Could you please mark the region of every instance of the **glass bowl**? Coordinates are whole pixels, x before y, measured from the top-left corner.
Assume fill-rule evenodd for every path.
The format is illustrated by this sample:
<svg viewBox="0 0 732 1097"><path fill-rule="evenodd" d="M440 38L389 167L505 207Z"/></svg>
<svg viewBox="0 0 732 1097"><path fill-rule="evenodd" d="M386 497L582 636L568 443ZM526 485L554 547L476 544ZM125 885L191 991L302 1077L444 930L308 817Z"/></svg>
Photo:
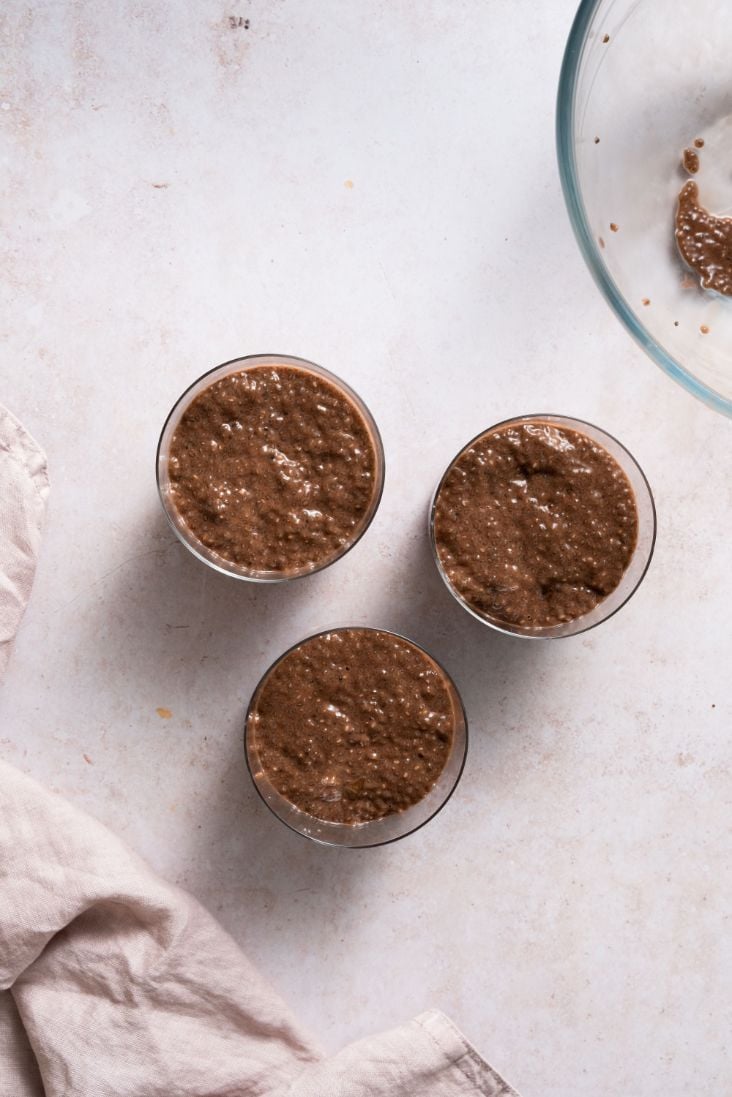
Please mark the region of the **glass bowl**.
<svg viewBox="0 0 732 1097"><path fill-rule="evenodd" d="M681 168L682 151L702 139L700 172L693 177L699 186L701 204L718 216L732 214L732 180L728 174L732 138L732 85L729 78L729 47L732 40L732 4L727 0L582 0L572 27L561 70L557 108L557 140L560 175L570 217L582 254L603 295L632 336L660 367L690 392L727 416L732 413L732 300L701 289L680 258L673 233L678 193L690 176Z"/></svg>
<svg viewBox="0 0 732 1097"><path fill-rule="evenodd" d="M501 422L481 432L467 443L451 461L440 480L432 498L429 511L429 535L434 559L441 577L457 602L478 620L499 632L529 639L548 639L568 637L585 632L610 618L628 601L638 588L648 570L654 550L656 535L656 518L655 505L649 484L641 468L626 448L614 437L593 424L577 419L559 415L542 413L515 417ZM468 602L453 585L445 571L438 553L435 532L435 511L440 489L455 464L465 451L481 438L503 428L536 421L584 434L604 448L614 459L626 475L635 496L638 521L637 541L633 554L618 586L589 612L572 620L545 627L528 627L503 621L483 613Z"/></svg>
<svg viewBox="0 0 732 1097"><path fill-rule="evenodd" d="M357 543L367 530L378 508L383 491L385 468L383 445L376 423L363 401L344 381L317 364L301 358L288 355L261 354L237 358L215 367L196 380L178 399L166 419L159 440L156 458L156 471L158 491L164 512L173 530L180 540L197 558L218 571L236 578L262 583L282 582L318 572L339 560ZM293 367L313 374L327 381L353 405L364 421L374 448L375 460L374 484L369 506L347 542L326 558L299 568L285 571L270 571L252 570L222 556L203 543L187 525L174 504L169 469L169 459L172 440L181 418L194 399L209 386L227 376L250 368L278 365Z"/></svg>
<svg viewBox="0 0 732 1097"><path fill-rule="evenodd" d="M365 848L391 843L421 828L443 808L455 790L464 769L468 743L468 723L462 700L451 678L440 664L415 642L391 630L367 628L362 626L343 626L321 631L299 641L278 657L261 678L249 703L245 727L245 753L247 765L254 787L268 808L290 829L311 840L324 845L352 848ZM422 654L433 665L446 685L452 704L454 719L454 734L448 758L434 785L423 798L404 810L362 823L337 823L320 819L299 809L272 785L259 759L254 728L259 696L269 677L282 661L299 647L321 636L346 630L385 633L405 642Z"/></svg>

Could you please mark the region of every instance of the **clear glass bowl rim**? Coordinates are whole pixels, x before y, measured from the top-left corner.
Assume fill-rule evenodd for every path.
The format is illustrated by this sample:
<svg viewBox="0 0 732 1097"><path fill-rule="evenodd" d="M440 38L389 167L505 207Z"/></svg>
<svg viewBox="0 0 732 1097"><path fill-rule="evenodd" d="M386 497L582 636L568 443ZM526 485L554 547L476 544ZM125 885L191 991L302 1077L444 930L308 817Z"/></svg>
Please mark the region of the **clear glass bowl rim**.
<svg viewBox="0 0 732 1097"><path fill-rule="evenodd" d="M611 619L627 604L642 584L653 558L657 535L657 513L652 489L643 469L628 448L608 431L586 420L554 412L544 412L510 417L482 430L460 448L447 465L438 482L431 499L428 514L429 539L433 557L438 571L445 585L459 605L481 623L504 635L526 640L559 640L582 635ZM455 589L445 572L438 554L434 529L434 521L437 498L444 481L458 459L467 449L484 436L512 424L536 421L561 421L581 431L583 427L588 427L611 440L626 454L632 464L636 468L647 491L652 521L652 534L646 562L635 584L624 599L606 616L572 632L554 634L538 629L531 631L515 631L509 625L482 615L467 602Z"/></svg>
<svg viewBox="0 0 732 1097"><path fill-rule="evenodd" d="M364 400L345 380L314 361L290 354L279 354L272 352L260 352L234 358L215 365L193 380L174 402L163 423L157 445L155 459L158 496L165 516L176 537L198 560L224 575L246 582L265 584L285 583L313 575L335 564L351 551L368 531L378 511L383 495L385 482L386 466L383 442L376 420ZM169 506L164 497L161 479L161 462L165 433L172 418L185 403L189 394L207 378L241 362L243 369L260 361L272 359L313 371L344 391L364 418L373 439L376 455L378 474L378 482L368 519L356 537L335 556L308 570L290 574L249 575L229 568L223 558L221 563L209 558L200 552L193 540L188 538L174 521Z"/></svg>
<svg viewBox="0 0 732 1097"><path fill-rule="evenodd" d="M461 780L466 765L469 742L469 724L463 698L453 679L439 660L414 640L394 630L377 626L351 625L339 625L334 627L321 629L297 640L276 658L261 675L253 691L246 710L243 735L245 760L251 782L260 798L271 813L287 828L307 840L329 848L369 849L392 844L420 830L436 817L451 799ZM453 690L459 706L458 714L463 719L464 741L460 765L453 782L445 797L429 816L403 833L379 841L351 846L343 842L330 842L326 839L306 833L283 818L266 799L255 778L250 760L248 740L249 719L260 688L277 665L302 644L326 634L350 629L364 631L385 633L402 640L416 648L438 667ZM303 813L304 818L316 818Z"/></svg>
<svg viewBox="0 0 732 1097"><path fill-rule="evenodd" d="M581 252L593 278L610 306L633 338L659 367L689 392L715 410L732 418L732 399L726 398L698 379L658 343L645 328L631 308L603 262L591 231L581 192L574 145L574 136L577 86L580 67L589 29L598 10L606 0L581 0L571 28L564 55L559 80L556 113L556 142L560 179L571 224Z"/></svg>

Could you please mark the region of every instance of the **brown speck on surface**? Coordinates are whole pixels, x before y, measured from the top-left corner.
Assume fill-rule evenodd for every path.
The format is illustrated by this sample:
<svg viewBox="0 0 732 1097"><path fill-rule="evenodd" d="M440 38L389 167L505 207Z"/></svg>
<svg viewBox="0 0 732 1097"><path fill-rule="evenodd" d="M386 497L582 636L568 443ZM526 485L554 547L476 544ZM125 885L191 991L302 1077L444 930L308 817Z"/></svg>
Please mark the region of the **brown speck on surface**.
<svg viewBox="0 0 732 1097"><path fill-rule="evenodd" d="M601 235L598 239L599 244L600 248L604 249L605 247L605 241L604 239Z"/></svg>
<svg viewBox="0 0 732 1097"><path fill-rule="evenodd" d="M616 223L612 222L611 222L609 227L612 232L618 232L619 227Z"/></svg>
<svg viewBox="0 0 732 1097"><path fill-rule="evenodd" d="M679 326L679 321L674 321L674 326L677 327Z"/></svg>
<svg viewBox="0 0 732 1097"><path fill-rule="evenodd" d="M241 16L225 15L212 25L213 34L212 47L218 65L228 76L241 70L246 61L248 51L252 44L252 36L241 32L249 29L249 20Z"/></svg>
<svg viewBox="0 0 732 1097"><path fill-rule="evenodd" d="M173 715L172 711L168 708L164 707L157 707L156 710L157 715L162 719L170 719Z"/></svg>
<svg viewBox="0 0 732 1097"><path fill-rule="evenodd" d="M86 764L91 765L93 764L92 760L89 756L88 754L84 753L83 758Z"/></svg>
<svg viewBox="0 0 732 1097"><path fill-rule="evenodd" d="M695 174L699 171L700 161L698 153L693 148L687 148L683 150L682 163L685 170L690 174Z"/></svg>
<svg viewBox="0 0 732 1097"><path fill-rule="evenodd" d="M351 179L347 179L344 183L344 187L348 189L353 189L354 187L354 183Z"/></svg>
<svg viewBox="0 0 732 1097"><path fill-rule="evenodd" d="M642 299L642 305L646 307L650 306L651 302L649 298L646 297Z"/></svg>
<svg viewBox="0 0 732 1097"><path fill-rule="evenodd" d="M606 33L603 38L602 40L603 44L607 44L610 40L610 35Z"/></svg>
<svg viewBox="0 0 732 1097"><path fill-rule="evenodd" d="M694 756L690 753L680 752L677 756L677 765L680 767L686 767L694 762Z"/></svg>
<svg viewBox="0 0 732 1097"><path fill-rule="evenodd" d="M696 148L699 149L703 148L705 143L703 138L696 138L693 143Z"/></svg>
<svg viewBox="0 0 732 1097"><path fill-rule="evenodd" d="M597 144L601 143L600 142L600 138L597 135L594 139L594 143Z"/></svg>
<svg viewBox="0 0 732 1097"><path fill-rule="evenodd" d="M156 189L166 189L170 186L169 185L168 183L151 183L152 187Z"/></svg>
<svg viewBox="0 0 732 1097"><path fill-rule="evenodd" d="M700 332L703 334L707 334L710 332L710 328L705 324L701 324L703 325L700 325Z"/></svg>

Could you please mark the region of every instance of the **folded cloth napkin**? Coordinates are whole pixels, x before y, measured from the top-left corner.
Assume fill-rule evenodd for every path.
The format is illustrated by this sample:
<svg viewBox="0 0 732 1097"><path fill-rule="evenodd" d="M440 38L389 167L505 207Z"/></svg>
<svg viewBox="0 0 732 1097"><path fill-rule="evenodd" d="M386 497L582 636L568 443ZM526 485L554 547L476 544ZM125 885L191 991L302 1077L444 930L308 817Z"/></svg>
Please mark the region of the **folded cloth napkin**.
<svg viewBox="0 0 732 1097"><path fill-rule="evenodd" d="M193 898L162 880L100 824L0 760L0 1097L289 1097L454 1097L480 1094L490 1097L516 1094L479 1056L444 1014L430 1010L398 1029L360 1041L325 1059L231 939ZM47 485L43 455L10 415L0 409L0 530L0 616L3 650L10 644L30 590Z"/></svg>
<svg viewBox="0 0 732 1097"><path fill-rule="evenodd" d="M40 541L46 501L49 490L45 455L16 419L0 404L0 678L7 664L11 644L29 598Z"/></svg>

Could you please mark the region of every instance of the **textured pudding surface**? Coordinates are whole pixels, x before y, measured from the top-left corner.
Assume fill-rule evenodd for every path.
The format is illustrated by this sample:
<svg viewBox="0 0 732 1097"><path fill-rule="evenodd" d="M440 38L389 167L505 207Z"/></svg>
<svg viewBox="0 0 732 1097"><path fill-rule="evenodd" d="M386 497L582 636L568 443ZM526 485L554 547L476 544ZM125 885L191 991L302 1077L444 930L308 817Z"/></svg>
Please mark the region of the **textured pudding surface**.
<svg viewBox="0 0 732 1097"><path fill-rule="evenodd" d="M343 552L358 538L372 514L378 489L376 445L364 415L344 390L305 368L280 364L249 367L214 381L194 398L185 410L173 434L168 461L171 503L195 538L223 560L254 572L296 573L323 565Z"/></svg>
<svg viewBox="0 0 732 1097"><path fill-rule="evenodd" d="M422 800L435 785L451 753L457 718L454 690L442 670L427 654L406 639L378 630L347 628L324 633L304 641L275 664L256 691L248 717L247 737L253 748L255 779L262 776L287 800L307 814L329 822L359 824L397 813Z"/></svg>
<svg viewBox="0 0 732 1097"><path fill-rule="evenodd" d="M436 552L447 579L462 599L482 616L526 628L544 628L571 621L589 612L618 586L634 552L639 527L635 496L625 473L604 447L579 431L537 420L507 425L485 433L464 449L446 473L437 493L434 510L434 535Z"/></svg>
<svg viewBox="0 0 732 1097"><path fill-rule="evenodd" d="M680 253L687 264L699 277L701 286L727 296L732 296L732 218L713 215L700 204L698 183L689 180L682 189L679 196L675 222L675 236Z"/></svg>

